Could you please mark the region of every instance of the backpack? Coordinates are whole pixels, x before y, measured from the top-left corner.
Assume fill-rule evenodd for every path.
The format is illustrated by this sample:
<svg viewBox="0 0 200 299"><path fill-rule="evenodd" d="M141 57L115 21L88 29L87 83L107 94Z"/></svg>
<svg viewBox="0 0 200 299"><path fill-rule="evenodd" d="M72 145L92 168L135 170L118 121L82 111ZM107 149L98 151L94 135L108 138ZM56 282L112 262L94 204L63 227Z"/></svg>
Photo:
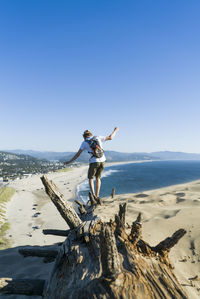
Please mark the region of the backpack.
<svg viewBox="0 0 200 299"><path fill-rule="evenodd" d="M92 152L88 152L88 153L92 153L94 157L99 158L100 158L104 155L104 151L101 147L99 141L96 137L95 135L94 137L89 140L85 140L89 145L92 150Z"/></svg>

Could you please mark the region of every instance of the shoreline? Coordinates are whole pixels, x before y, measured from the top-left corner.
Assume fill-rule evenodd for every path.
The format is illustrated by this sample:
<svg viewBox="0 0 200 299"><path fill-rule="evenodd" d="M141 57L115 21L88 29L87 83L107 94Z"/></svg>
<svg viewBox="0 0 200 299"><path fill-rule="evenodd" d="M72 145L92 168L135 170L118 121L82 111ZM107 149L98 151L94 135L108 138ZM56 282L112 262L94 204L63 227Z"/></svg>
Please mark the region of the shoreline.
<svg viewBox="0 0 200 299"><path fill-rule="evenodd" d="M40 178L41 174L15 181L9 183L9 187L14 188L16 191L10 200L6 205L6 217L11 226L9 230L7 231L6 236L13 245L22 245L25 240L36 246L36 241L42 239L37 236L40 230L39 227L46 225L46 228L52 228L54 221L56 224L56 229L62 229L66 224L59 214L55 207L44 191L44 187L41 182ZM73 205L75 199L77 199L77 189L80 184L87 180L87 176L88 164L84 164L78 167L75 167L66 172L55 172L46 174L48 178L56 184L66 200L70 201ZM200 179L196 180L167 186L138 192L116 194L116 196L133 196L137 194L159 192L167 188L178 188L185 185L197 183ZM155 160L137 160L139 161L115 162L111 162L107 163L105 169L113 166L131 164L152 162ZM36 227L36 229L29 229L29 231L25 233L25 228L15 229L12 223L18 224L21 216L26 217L22 220L30 227ZM60 237L43 235L44 240L42 244L51 244L52 241L58 242L64 238ZM17 233L18 229L23 234L23 238ZM28 209L29 213L26 212L23 216L22 211ZM52 218L52 226L50 223L49 218ZM38 237L33 238L33 234ZM42 241L38 241L40 245ZM25 237L26 234L29 238ZM38 215L34 214L38 213Z"/></svg>
<svg viewBox="0 0 200 299"><path fill-rule="evenodd" d="M155 191L170 187L179 187L179 185L181 185L193 183L200 181L200 176L199 179L191 180L180 183L177 184L177 183L164 186L158 187L159 188L148 189L141 191L137 192L121 193L117 193L117 195L129 195L141 193L153 191L155 190ZM167 161L165 160L136 160L138 161L134 161L118 162L110 162L106 163L104 170L105 171L107 167L117 166L120 165L135 164L140 163L157 162L157 161L160 162ZM75 192L76 190L77 191L77 187L82 183L83 183L83 181L76 185ZM76 191L75 197L75 198L72 198L72 200L73 202L76 197L77 195L77 193ZM80 198L77 199L81 200ZM84 204L86 203L84 202L83 202ZM107 197L106 195L105 198ZM104 198L103 196L102 198Z"/></svg>
<svg viewBox="0 0 200 299"><path fill-rule="evenodd" d="M50 244L53 242L58 242L62 240L62 237L42 235L41 229L42 225L46 228L52 228L49 219L50 217L55 224L57 229L61 229L66 226L66 224L59 214L55 207L44 191L44 187L40 180L41 173L40 175L33 175L30 177L12 181L7 184L10 187L15 189L16 191L10 200L6 205L6 218L11 227L6 231L5 236L11 246L15 246L27 244L32 245ZM81 166L72 168L68 171L58 172L54 172L46 174L49 179L54 181L63 195L65 199L69 201L73 204L78 195L77 192L77 187L87 179L88 164L82 164ZM151 162L154 160L133 160L135 161L111 162L107 162L105 168L120 165ZM23 225L20 225L20 220L23 216ZM43 241L40 240L43 236Z"/></svg>
<svg viewBox="0 0 200 299"><path fill-rule="evenodd" d="M104 169L105 171L107 167L110 167L119 165L134 164L136 163L151 162L155 160L136 160L138 161L132 160L134 161L117 162L106 162L105 169ZM78 200L81 200L81 198L78 197L78 192L77 193L78 186L86 180L87 180L87 176L86 178L77 184L74 191L74 197L69 200L70 201L74 202L74 200L78 198ZM81 166L86 166L88 170L89 164L84 164ZM83 203L85 204L84 201Z"/></svg>

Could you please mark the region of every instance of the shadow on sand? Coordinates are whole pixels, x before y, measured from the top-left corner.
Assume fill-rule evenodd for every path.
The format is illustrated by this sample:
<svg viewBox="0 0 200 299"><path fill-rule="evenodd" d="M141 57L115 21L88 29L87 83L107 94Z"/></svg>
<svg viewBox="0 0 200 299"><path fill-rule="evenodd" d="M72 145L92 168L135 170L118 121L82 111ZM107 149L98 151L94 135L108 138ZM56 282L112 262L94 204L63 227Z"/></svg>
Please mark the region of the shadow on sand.
<svg viewBox="0 0 200 299"><path fill-rule="evenodd" d="M54 258L48 259L47 257L29 256L25 257L18 252L20 251L29 250L45 252L49 251L54 252L58 251L60 243L58 243L48 246L22 246L0 250L0 298L9 299L23 299L27 298L32 299L41 298L43 297L37 295L37 291L33 296L23 295L21 294L17 295L5 294L5 291L11 288L26 289L27 285L24 281L24 279L31 279L28 283L28 288L34 287L35 290L41 290L44 286L44 281L47 280L52 270L54 263ZM4 286L4 281L2 280L6 278L5 283L6 281L7 286ZM15 286L17 282L19 288Z"/></svg>

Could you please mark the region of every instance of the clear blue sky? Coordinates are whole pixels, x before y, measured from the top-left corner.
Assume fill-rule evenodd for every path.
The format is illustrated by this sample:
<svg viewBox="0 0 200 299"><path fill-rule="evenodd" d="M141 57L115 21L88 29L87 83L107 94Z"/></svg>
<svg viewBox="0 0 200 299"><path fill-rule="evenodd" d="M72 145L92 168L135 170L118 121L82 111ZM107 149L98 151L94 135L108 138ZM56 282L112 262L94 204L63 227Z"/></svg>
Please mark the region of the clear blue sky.
<svg viewBox="0 0 200 299"><path fill-rule="evenodd" d="M0 0L0 133L0 149L23 149L65 151L78 150L82 139L82 132L86 129L92 130L95 135L108 135L116 125L121 128L115 139L106 145L106 149L128 152L167 150L193 152L200 153L199 123L200 117L200 1L177 0L161 1L83 0L60 1L42 0Z"/></svg>

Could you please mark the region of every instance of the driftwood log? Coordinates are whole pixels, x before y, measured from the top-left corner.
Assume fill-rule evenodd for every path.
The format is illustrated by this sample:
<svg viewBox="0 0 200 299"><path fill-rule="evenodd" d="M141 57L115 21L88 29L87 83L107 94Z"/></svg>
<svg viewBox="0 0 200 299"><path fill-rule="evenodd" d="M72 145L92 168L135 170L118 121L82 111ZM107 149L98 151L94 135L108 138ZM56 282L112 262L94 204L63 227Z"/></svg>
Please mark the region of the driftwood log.
<svg viewBox="0 0 200 299"><path fill-rule="evenodd" d="M53 299L57 298L61 299L102 298L132 298L136 299L155 298L178 298L182 299L187 297L173 272L168 256L170 250L183 236L187 232L183 229L180 229L171 236L162 241L156 246L151 246L142 239L142 216L140 213L136 220L130 226L125 222L126 208L126 204L119 206L119 212L114 219L104 223L99 219L93 215L93 211L98 202L90 196L90 200L87 206L77 201L79 207L84 206L86 213L79 210L80 215L66 202L54 183L48 180L46 176L41 177L47 193L70 228L67 238L60 247L50 278L43 284L42 297L46 299Z"/></svg>
<svg viewBox="0 0 200 299"><path fill-rule="evenodd" d="M57 250L48 250L40 249L30 248L26 248L24 249L20 249L18 250L20 254L24 256L24 257L33 256L42 257L55 258L57 256L58 252Z"/></svg>
<svg viewBox="0 0 200 299"><path fill-rule="evenodd" d="M70 230L66 230L50 229L44 229L43 232L44 235L54 235L66 237L69 235Z"/></svg>
<svg viewBox="0 0 200 299"><path fill-rule="evenodd" d="M41 179L45 187L46 192L49 196L61 215L71 229L75 228L80 225L81 225L82 221L81 220L75 211L67 201L65 201L63 196L60 192L56 186L52 181L48 181L48 179L44 176L42 176Z"/></svg>
<svg viewBox="0 0 200 299"><path fill-rule="evenodd" d="M55 263L51 276L44 289L43 296L44 299L59 298L126 298L187 298L181 286L175 276L169 261L168 254L170 250L180 239L187 232L181 228L170 237L161 242L156 246L151 246L142 239L142 231L141 214L139 214L136 220L132 224L129 233L126 229L125 220L126 204L120 206L119 213L115 216L115 220L107 223L102 223L99 219L95 219L91 211L91 206L98 205L90 193L90 205L84 207L86 211L90 211L87 215L78 215L83 220L72 229L62 246ZM48 187L50 184L45 176L42 180L48 194Z"/></svg>

